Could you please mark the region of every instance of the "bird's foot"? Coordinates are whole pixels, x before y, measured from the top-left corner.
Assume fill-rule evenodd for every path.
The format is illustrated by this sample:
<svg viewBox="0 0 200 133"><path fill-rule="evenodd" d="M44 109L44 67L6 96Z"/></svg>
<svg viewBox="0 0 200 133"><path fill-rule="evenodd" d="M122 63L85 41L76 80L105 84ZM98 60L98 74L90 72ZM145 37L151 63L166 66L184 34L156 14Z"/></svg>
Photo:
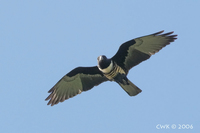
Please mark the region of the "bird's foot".
<svg viewBox="0 0 200 133"><path fill-rule="evenodd" d="M124 85L129 85L128 80L128 79L125 74L118 73L116 77L113 79L118 83L120 83Z"/></svg>

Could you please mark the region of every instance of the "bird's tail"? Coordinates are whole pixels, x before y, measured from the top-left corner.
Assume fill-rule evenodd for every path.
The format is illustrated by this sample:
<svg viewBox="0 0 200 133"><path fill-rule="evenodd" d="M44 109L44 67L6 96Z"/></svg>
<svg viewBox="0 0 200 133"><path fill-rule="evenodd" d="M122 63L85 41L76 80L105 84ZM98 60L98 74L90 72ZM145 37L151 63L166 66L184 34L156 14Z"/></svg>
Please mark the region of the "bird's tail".
<svg viewBox="0 0 200 133"><path fill-rule="evenodd" d="M118 83L130 96L134 96L140 93L142 90L140 89L135 85L128 79L126 84L118 82Z"/></svg>

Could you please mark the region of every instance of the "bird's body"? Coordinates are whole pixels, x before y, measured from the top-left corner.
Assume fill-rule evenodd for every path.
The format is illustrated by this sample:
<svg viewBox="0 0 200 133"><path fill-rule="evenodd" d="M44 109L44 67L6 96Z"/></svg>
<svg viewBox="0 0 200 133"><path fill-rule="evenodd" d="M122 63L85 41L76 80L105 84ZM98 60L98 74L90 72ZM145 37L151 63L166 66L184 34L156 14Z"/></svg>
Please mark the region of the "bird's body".
<svg viewBox="0 0 200 133"><path fill-rule="evenodd" d="M121 45L118 51L113 57L109 59L104 55L102 55L97 58L98 62L98 65L93 67L78 67L74 69L67 74L56 83L56 85L51 88L48 92L51 93L45 100L50 100L47 105L51 104L52 106L69 98L81 93L82 91L86 91L106 81L113 81L119 84L130 96L134 96L141 92L141 90L128 79L127 76L128 73L131 68L137 65L141 62L150 58L154 54L175 40L177 35L170 35L174 32L170 32L165 34L160 34L164 31L162 31L146 36L130 40L126 42Z"/></svg>
<svg viewBox="0 0 200 133"><path fill-rule="evenodd" d="M129 81L127 77L128 71L119 66L115 61L111 59L106 59L108 58L104 55L98 57L98 66L99 70L103 73L104 76L111 81L115 81L116 82L131 96L137 95L137 94L141 92L141 90L130 81Z"/></svg>

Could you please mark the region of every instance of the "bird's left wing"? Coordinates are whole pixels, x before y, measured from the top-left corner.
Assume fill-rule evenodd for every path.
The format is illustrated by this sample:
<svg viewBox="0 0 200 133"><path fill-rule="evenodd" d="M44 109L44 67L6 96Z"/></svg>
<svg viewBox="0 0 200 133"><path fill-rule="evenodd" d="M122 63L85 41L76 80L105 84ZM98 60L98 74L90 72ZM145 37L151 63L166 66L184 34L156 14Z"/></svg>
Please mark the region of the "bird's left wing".
<svg viewBox="0 0 200 133"><path fill-rule="evenodd" d="M93 67L77 67L67 74L56 83L48 92L48 93L52 93L44 100L49 100L48 105L51 105L52 106L56 104L74 96L81 93L82 91L86 91L98 85L103 82L108 80L101 72L96 65Z"/></svg>
<svg viewBox="0 0 200 133"><path fill-rule="evenodd" d="M174 41L175 40L177 35L170 35L174 32L167 32L169 33L161 34L165 31L161 31L150 35L145 36L134 39L131 40L126 42L121 45L118 51L112 58L117 64L127 71L131 69L134 66L140 63L145 60L149 59L151 55L155 54L157 52L167 45Z"/></svg>

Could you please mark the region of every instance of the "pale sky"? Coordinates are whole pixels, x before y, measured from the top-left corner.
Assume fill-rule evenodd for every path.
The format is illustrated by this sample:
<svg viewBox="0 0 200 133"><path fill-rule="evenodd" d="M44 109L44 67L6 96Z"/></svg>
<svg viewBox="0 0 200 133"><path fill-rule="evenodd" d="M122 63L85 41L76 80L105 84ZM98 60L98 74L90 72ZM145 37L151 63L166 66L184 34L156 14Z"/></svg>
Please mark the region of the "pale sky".
<svg viewBox="0 0 200 133"><path fill-rule="evenodd" d="M200 19L199 15L200 11L200 1L175 1L170 0L166 1L154 0L150 1L140 0L126 0L96 1L88 0L84 1L72 0L64 1L42 0L26 1L2 0L0 3L0 71L0 99L1 103L0 114L0 132L5 133L66 133L128 133L151 132L188 133L200 131L200 114L199 97L200 91L199 84L200 52L199 54L200 45L198 40L200 32ZM52 107L45 105L48 103L44 99L49 95L47 91L63 76L76 67L81 66L93 66L97 65L97 57L103 54L111 58L117 51L120 45L128 40L157 32L162 30L166 32L174 31L174 34L178 34L178 39L154 55L148 60L133 68L129 73L128 78L142 90L142 93L134 97L130 97L119 85L113 82L107 82L95 87L88 91L83 93ZM180 126L185 127L186 124L189 129L179 129ZM165 129L161 128L163 125L167 125Z"/></svg>

